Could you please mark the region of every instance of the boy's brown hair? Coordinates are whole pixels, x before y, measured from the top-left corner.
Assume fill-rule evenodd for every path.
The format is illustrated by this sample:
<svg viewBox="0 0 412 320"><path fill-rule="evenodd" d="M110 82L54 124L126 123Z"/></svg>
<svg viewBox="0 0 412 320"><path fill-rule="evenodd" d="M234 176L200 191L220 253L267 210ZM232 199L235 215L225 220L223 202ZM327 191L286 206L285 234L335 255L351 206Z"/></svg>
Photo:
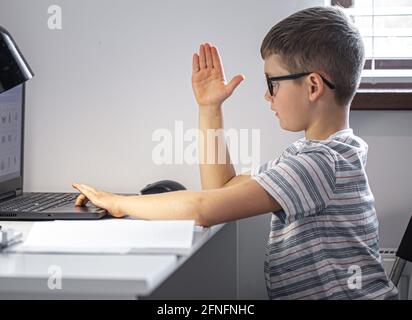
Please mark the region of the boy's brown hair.
<svg viewBox="0 0 412 320"><path fill-rule="evenodd" d="M335 94L337 103L341 105L348 105L352 100L360 81L361 72L364 65L364 46L360 33L343 11L336 7L313 7L295 13L276 24L265 37L261 46L261 55L264 60L273 54L278 54L286 68L292 73L305 72L318 72L336 85Z"/></svg>

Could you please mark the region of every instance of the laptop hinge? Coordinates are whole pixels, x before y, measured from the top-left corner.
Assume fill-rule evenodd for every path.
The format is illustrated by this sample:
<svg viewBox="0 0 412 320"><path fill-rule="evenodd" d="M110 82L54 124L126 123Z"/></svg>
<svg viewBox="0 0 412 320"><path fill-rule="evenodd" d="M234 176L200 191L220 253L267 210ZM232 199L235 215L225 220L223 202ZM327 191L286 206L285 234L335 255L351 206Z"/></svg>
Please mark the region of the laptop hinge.
<svg viewBox="0 0 412 320"><path fill-rule="evenodd" d="M23 193L22 189L20 188L19 188L15 190L15 195L18 196L22 195Z"/></svg>
<svg viewBox="0 0 412 320"><path fill-rule="evenodd" d="M17 193L16 191L10 191L12 192L8 192L1 194L0 195L0 200L6 199L8 198L15 197Z"/></svg>

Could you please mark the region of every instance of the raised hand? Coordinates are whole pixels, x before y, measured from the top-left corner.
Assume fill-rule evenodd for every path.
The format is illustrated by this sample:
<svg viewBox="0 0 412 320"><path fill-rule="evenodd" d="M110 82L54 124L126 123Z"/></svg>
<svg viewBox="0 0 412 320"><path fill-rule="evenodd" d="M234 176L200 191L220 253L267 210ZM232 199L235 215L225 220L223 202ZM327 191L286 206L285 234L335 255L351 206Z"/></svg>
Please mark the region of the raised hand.
<svg viewBox="0 0 412 320"><path fill-rule="evenodd" d="M193 56L192 71L192 86L196 100L200 107L209 106L219 106L232 94L235 89L244 79L244 75L237 75L227 84L221 59L217 48L207 43L200 45L199 54L195 53Z"/></svg>

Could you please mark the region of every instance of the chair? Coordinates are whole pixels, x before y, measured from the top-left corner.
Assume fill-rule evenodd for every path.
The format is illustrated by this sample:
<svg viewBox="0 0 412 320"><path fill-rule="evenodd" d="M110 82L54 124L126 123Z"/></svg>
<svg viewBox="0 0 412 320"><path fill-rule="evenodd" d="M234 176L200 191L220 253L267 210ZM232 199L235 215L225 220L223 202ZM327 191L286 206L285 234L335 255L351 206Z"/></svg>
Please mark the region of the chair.
<svg viewBox="0 0 412 320"><path fill-rule="evenodd" d="M404 270L405 266L407 262L412 262L412 216L404 234L399 247L397 251L396 256L397 257L393 266L390 273L390 278L394 285L397 286Z"/></svg>

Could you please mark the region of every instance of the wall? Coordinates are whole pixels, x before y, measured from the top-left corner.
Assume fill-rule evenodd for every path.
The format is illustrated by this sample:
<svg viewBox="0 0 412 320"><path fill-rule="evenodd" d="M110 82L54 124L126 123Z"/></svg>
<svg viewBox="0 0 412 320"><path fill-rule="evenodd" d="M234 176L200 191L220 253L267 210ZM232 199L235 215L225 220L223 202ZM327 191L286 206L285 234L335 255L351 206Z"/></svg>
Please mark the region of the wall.
<svg viewBox="0 0 412 320"><path fill-rule="evenodd" d="M282 131L263 97L265 86L262 62L259 51L262 39L275 22L297 10L324 1L224 1L212 0L207 3L187 0L166 1L52 0L0 0L0 23L11 32L36 74L27 86L25 149L25 191L72 191L71 184L75 180L115 192L135 192L148 183L162 179L176 179L192 189L199 190L198 166L182 164L157 166L152 162L152 149L158 143L151 140L155 129L166 128L174 132L175 120L182 120L184 129L196 128L198 114L190 83L192 54L197 50L200 43L208 41L219 46L228 79L241 72L247 77L224 107L226 128L261 128L261 161L265 162L281 153L282 149L302 135ZM367 168L381 224L381 245L387 247L397 246L410 215L411 197L409 161L412 131L411 112L357 111L351 113L351 124L355 131L369 143L370 151ZM268 214L238 223L238 277L240 298L266 298L263 277L264 247L268 231ZM48 7L54 4L60 5L63 11L63 29L55 32L47 28Z"/></svg>

